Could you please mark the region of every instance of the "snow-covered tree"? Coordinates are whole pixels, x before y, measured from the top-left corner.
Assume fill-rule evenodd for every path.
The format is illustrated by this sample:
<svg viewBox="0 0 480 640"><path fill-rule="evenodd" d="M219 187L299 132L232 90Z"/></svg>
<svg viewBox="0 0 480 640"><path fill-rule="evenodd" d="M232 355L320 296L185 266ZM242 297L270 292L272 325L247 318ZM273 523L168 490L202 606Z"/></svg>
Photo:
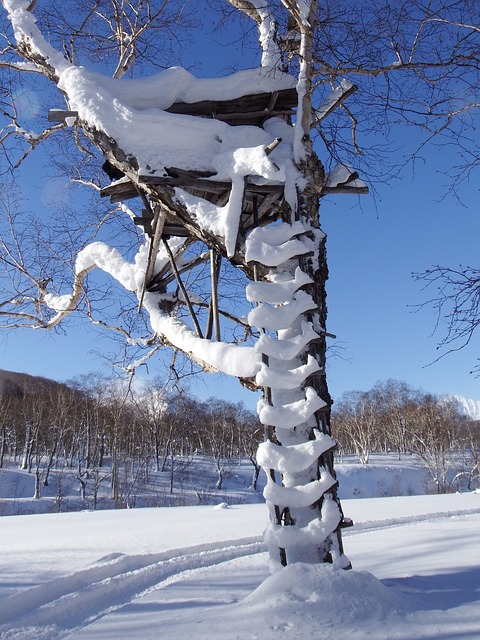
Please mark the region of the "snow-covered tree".
<svg viewBox="0 0 480 640"><path fill-rule="evenodd" d="M99 268L128 291L151 328L151 336L134 337L134 326L122 321L114 327L132 343L144 343L150 355L164 344L183 353L206 371L219 371L239 378L247 387L264 390L257 411L266 431L257 457L269 476L265 494L271 512L266 536L273 568L293 562L330 562L345 569L351 565L342 550L341 527L347 525L337 496L330 429L330 398L325 376L327 270L324 234L319 227L319 200L325 194L364 193L368 190L349 163L359 151L358 114L346 102L356 90L363 113L370 109L370 129L391 126L396 118L423 126L428 136L445 135L464 140L478 85L478 5L468 2L372 2L360 10L353 1L319 3L315 0L229 0L232 6L257 24L261 54L259 66L219 78L197 78L179 66L151 75L132 76L136 59L145 62L159 41L145 35L182 20L181 3L97 1L76 14L40 12L27 0L2 0L9 22L1 64L8 72L3 90L13 103L4 107L3 141L11 159L11 139L25 143L21 157L58 133L71 133L86 161L99 151L114 182L102 190L142 232L123 250L99 240L85 243L75 256L72 291L57 290L46 267L38 272L25 259L15 230L3 241L1 258L7 271L16 273L0 302L0 312L7 326L28 325L52 330L80 306L93 318L93 300L86 296L87 274ZM25 73L39 74L56 88L63 105L49 113L54 125L37 134L20 124L12 88ZM247 277L246 300L253 306L247 315L232 293L232 280L226 280L225 264ZM222 306L221 286L227 281L227 307ZM79 169L77 180L99 186ZM323 164L313 149L316 139L325 158ZM109 63L113 78L98 71ZM12 206L5 208L9 220L16 219ZM353 140L347 147L346 130ZM78 64L82 52L87 64Z"/></svg>

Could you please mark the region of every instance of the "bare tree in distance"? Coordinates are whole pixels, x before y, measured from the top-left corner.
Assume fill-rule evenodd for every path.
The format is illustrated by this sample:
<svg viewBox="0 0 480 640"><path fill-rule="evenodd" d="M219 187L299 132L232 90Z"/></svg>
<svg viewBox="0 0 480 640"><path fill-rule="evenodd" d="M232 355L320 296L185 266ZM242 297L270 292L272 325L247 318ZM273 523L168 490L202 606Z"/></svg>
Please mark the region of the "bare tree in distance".
<svg viewBox="0 0 480 640"><path fill-rule="evenodd" d="M371 2L359 12L357 2L231 0L232 5L258 26L261 60L259 69L205 83L176 68L156 77L157 92L152 92L153 80L126 80L140 57L143 75L158 52L145 35L163 24L165 3L122 4L116 1L88 5L81 13L69 14L69 7L33 16L26 1L2 0L14 29L5 28L6 43L0 63L8 72L2 138L10 168L17 166L37 146L59 138L68 151L76 144L75 179L122 205L113 216L106 213L80 241L72 269L73 289L66 295L45 268L45 258L25 269L19 256L18 232L14 229L2 261L11 284L3 295L0 311L6 327L24 325L52 330L78 308L98 324L116 331L147 354L130 365L138 366L164 345L184 353L205 371L222 371L240 379L248 388L264 390L257 409L266 434L258 455L269 476L266 494L271 516L266 537L274 567L297 561L332 563L345 569L351 565L343 552L341 529L349 524L338 501L330 426L330 396L325 375L327 254L318 214L321 196L368 193L355 168L361 156L365 174L384 174L360 143L362 133L376 134L369 149L375 162L388 130L403 123L416 125L425 135L408 154L419 157L422 145L435 138L470 146L471 115L478 104L479 55L478 2ZM36 135L20 124L12 86L37 73L65 107L49 114L54 123ZM116 284L100 317L94 309L103 302L90 285L92 270L101 268ZM121 246L107 246L102 235L110 219L129 221L135 232L120 237ZM241 274L247 301L231 294L238 280L223 277L223 269ZM103 188L98 178L99 154L113 183ZM171 3L173 20L183 16L183 4ZM127 292L116 306L110 302L121 287ZM18 274L29 283L25 288L10 274ZM91 68L78 66L81 51ZM98 68L108 69L113 79L98 75ZM170 125L177 134L171 142Z"/></svg>
<svg viewBox="0 0 480 640"><path fill-rule="evenodd" d="M355 453L361 463L368 464L368 453L379 453L415 456L427 473L426 488L441 494L457 490L460 483L470 490L478 480L478 451L479 435L476 423L465 416L458 401L454 397L437 396L412 387L398 380L388 380L376 384L371 390L360 392L346 392L334 406L333 417L334 429L343 453Z"/></svg>
<svg viewBox="0 0 480 640"><path fill-rule="evenodd" d="M462 349L470 344L480 324L480 270L469 266L456 268L437 265L422 272L413 274L414 279L424 284L424 291L434 293L417 308L433 307L435 314L434 331L441 336L437 348L442 352L438 359L454 351ZM479 375L480 367L477 363L471 372Z"/></svg>

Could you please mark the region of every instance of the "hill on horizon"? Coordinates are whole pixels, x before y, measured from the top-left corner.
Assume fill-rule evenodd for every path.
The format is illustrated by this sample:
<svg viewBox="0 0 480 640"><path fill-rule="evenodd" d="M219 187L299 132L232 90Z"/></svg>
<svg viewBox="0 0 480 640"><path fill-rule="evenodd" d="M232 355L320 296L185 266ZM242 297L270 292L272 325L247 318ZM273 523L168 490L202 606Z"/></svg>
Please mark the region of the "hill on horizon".
<svg viewBox="0 0 480 640"><path fill-rule="evenodd" d="M12 395L19 396L26 392L30 392L63 388L68 388L69 385L44 377L31 375L26 373L15 372L6 370L0 368L0 395Z"/></svg>

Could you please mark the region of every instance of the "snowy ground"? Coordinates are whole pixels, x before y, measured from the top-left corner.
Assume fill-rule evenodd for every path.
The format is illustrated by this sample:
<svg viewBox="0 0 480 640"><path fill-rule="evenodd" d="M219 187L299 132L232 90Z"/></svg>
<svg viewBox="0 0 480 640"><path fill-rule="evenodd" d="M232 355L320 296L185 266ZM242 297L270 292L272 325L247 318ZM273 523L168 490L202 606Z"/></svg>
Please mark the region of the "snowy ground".
<svg viewBox="0 0 480 640"><path fill-rule="evenodd" d="M0 601L0 639L24 638L41 639L72 638L96 640L148 639L249 640L344 638L473 640L480 637L480 493L344 500L344 510L357 524L345 533L345 546L355 571L345 572L328 567L292 566L270 577L261 537L267 515L264 505L241 505L225 508L210 506L26 515L1 518Z"/></svg>
<svg viewBox="0 0 480 640"><path fill-rule="evenodd" d="M150 507L206 505L214 505L225 501L231 505L263 502L262 491L265 484L265 475L261 472L257 492L251 489L253 466L248 460L226 460L223 487L220 491L215 488L218 477L213 460L198 455L188 458L175 460L173 489L170 493L170 469L168 464L165 472L150 471L149 484L125 482L120 489L121 503L134 507ZM354 498L389 497L404 495L418 495L435 491L435 487L429 478L428 473L415 456L405 455L398 459L397 454L372 454L368 465L360 464L356 456L344 456L336 461L335 467L340 487L341 499ZM0 468L0 516L93 509L93 489L94 477L86 478L86 499L81 501L76 469L54 468L50 475L48 487L41 486L42 500L33 500L35 479L33 474L19 468L19 460L7 459L4 468ZM115 505L111 497L111 476L109 468L101 470L104 479L98 492L97 509L113 509ZM460 468L454 468L451 473L452 477Z"/></svg>

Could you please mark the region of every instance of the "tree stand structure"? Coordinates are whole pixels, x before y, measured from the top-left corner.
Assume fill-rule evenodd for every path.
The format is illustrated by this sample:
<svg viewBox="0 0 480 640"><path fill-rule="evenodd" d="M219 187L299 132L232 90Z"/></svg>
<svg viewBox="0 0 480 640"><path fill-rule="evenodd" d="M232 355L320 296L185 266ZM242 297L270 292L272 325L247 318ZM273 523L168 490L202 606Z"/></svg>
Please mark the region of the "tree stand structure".
<svg viewBox="0 0 480 640"><path fill-rule="evenodd" d="M265 440L259 447L258 458L269 479L264 493L271 513L266 535L273 570L292 562L331 563L344 569L351 566L342 549L341 528L352 523L343 517L333 465L334 442L330 433L330 400L325 376L327 271L324 236L319 223L319 200L324 194L368 192L351 168L341 165L327 175L312 149L310 128L324 118L356 89L346 81L334 88L322 108L312 110L312 41L317 2L283 2L295 26L296 77L285 73L274 15L258 0L231 0L232 4L257 21L262 51L262 67L223 78L199 80L180 68L169 69L149 79L129 80L105 78L69 61L44 40L28 7L17 7L10 15L21 55L59 87L67 102L68 110L53 109L50 120L78 128L103 154L106 170L115 181L101 191L112 200L144 231L132 261L102 242L93 242L77 254L72 294L59 296L42 289L42 302L51 310L51 318L40 326L50 329L78 307L86 274L99 267L137 298L139 310L148 314L156 345L168 345L181 351L207 371L219 371L237 377L250 389L264 389L257 415L265 428ZM234 318L229 309L220 309L218 291L222 284L221 265L225 259L247 276L246 297L251 306L246 318ZM234 339L227 342L222 332L221 315L239 322L245 333L255 338L253 346L244 346ZM210 262L210 296L195 296L190 288L198 267ZM189 321L179 316L179 309L188 309ZM200 313L209 308L203 328Z"/></svg>
<svg viewBox="0 0 480 640"><path fill-rule="evenodd" d="M342 514L332 460L335 443L330 434L330 398L325 377L326 321L325 285L328 275L325 252L325 237L318 223L319 197L327 193L365 193L355 174L342 171L342 182L329 183L317 158L311 157L309 168L312 182L301 192L297 190L295 208L291 207L285 196L285 186L277 181L259 181L247 176L243 179L241 213L233 252L227 248L225 239L208 232L178 197L178 190L221 207L232 197L233 184L202 172L169 167L164 177L133 176L130 168L118 160L123 156L114 145L107 145L94 134L94 138L111 164L130 174L103 189L102 195L116 202L140 197L144 204L142 215L134 218L134 222L142 227L150 240L144 287L139 299L141 305L146 292L167 296L169 284L174 283L189 308L192 322L200 339L221 341L220 321L217 295L220 261L227 258L252 281L246 289L247 300L255 305L248 315L248 325L259 329L260 337L254 346L261 364L255 378L242 381L249 387L263 389L263 398L258 405L259 417L265 428L265 442L259 447L258 458L269 479L264 493L270 509L270 521L266 534L272 562L285 566L289 562L331 562L345 568L350 567L342 548L341 528L352 524ZM201 118L210 117L225 121L231 126L249 125L259 127L272 118L278 119L291 138L291 115L296 108L297 94L293 89L272 93L251 95L224 103L174 104L169 111ZM202 330L181 275L198 265L200 259L210 259L211 293L207 326ZM187 245L198 241L207 245L209 252L185 265L182 259ZM264 153L273 158L285 142L278 136ZM165 247L168 259L159 270L154 267L160 247Z"/></svg>

